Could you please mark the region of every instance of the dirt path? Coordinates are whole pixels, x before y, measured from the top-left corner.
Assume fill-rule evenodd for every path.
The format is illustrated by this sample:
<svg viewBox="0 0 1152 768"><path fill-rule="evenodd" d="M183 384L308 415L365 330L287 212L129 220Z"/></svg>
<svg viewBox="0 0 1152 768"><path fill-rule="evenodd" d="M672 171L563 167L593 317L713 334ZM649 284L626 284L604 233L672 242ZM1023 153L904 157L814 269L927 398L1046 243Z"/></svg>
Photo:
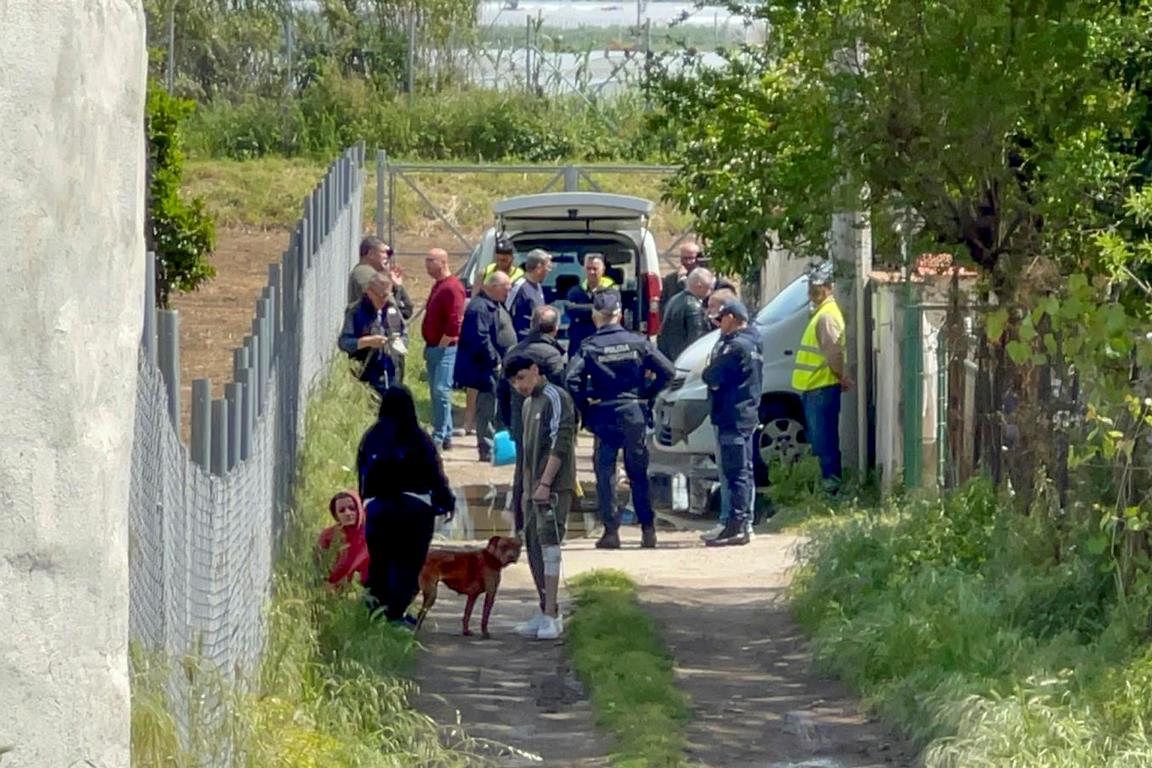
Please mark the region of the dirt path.
<svg viewBox="0 0 1152 768"><path fill-rule="evenodd" d="M748 547L714 550L702 548L694 532L662 532L657 551L626 549L615 552L595 551L590 538L570 539L565 546L565 576L608 566L626 571L641 584L641 599L659 622L675 659L676 682L692 699L693 718L687 733L691 763L714 768L901 768L915 764L910 752L885 726L862 715L841 684L814 671L805 642L781 600L796 538L784 535L761 535ZM462 600L442 596L424 640L429 651L421 658L416 676L423 690L418 705L442 722L460 721L472 734L507 744L552 766L602 766L610 741L593 726L590 706L579 684L565 666L562 643L530 643L513 635L513 625L532 613L530 579L525 562L509 568L493 617L491 641L459 637ZM506 752L501 765L531 765L531 759ZM638 529L625 529L625 543L638 539Z"/></svg>

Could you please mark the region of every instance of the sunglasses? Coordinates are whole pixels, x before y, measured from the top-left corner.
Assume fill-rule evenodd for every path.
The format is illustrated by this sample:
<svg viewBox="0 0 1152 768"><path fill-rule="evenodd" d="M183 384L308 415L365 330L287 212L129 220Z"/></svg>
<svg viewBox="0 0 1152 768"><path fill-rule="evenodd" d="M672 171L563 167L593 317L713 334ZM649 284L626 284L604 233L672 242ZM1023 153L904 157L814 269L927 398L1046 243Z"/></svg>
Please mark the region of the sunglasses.
<svg viewBox="0 0 1152 768"><path fill-rule="evenodd" d="M394 254L394 250L391 246L387 246L385 249L385 254L390 258L395 255Z"/></svg>

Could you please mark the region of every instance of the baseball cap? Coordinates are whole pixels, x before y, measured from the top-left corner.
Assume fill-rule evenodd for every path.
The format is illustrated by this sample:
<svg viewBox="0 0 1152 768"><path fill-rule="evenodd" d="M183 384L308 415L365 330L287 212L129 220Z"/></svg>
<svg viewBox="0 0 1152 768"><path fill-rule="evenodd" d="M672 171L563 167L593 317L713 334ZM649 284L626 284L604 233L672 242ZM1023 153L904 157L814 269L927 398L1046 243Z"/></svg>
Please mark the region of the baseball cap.
<svg viewBox="0 0 1152 768"><path fill-rule="evenodd" d="M608 290L595 293L593 297L593 310L604 313L620 311L621 306L620 293Z"/></svg>
<svg viewBox="0 0 1152 768"><path fill-rule="evenodd" d="M736 299L729 299L721 305L716 314L717 320L727 316L733 316L744 321L748 321L749 315L747 308L742 302Z"/></svg>
<svg viewBox="0 0 1152 768"><path fill-rule="evenodd" d="M808 280L810 285L830 285L833 281L833 269L834 265L832 261L825 261L818 264L815 264L810 267L807 274Z"/></svg>
<svg viewBox="0 0 1152 768"><path fill-rule="evenodd" d="M511 241L505 237L499 235L495 242L495 252L502 253L514 253L515 249Z"/></svg>

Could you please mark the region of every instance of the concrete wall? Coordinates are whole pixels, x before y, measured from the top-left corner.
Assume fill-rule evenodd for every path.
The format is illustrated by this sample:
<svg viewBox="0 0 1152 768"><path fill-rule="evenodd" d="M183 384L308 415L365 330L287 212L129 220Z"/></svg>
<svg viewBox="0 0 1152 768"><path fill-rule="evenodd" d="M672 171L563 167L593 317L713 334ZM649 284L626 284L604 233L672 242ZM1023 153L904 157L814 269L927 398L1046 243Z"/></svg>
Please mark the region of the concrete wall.
<svg viewBox="0 0 1152 768"><path fill-rule="evenodd" d="M143 14L138 0L4 0L0 5L0 265L0 615L0 745L15 748L0 760L3 768L63 768L74 765L122 768L129 765L128 604L128 499L138 343L142 324L144 147L143 118L146 60Z"/></svg>

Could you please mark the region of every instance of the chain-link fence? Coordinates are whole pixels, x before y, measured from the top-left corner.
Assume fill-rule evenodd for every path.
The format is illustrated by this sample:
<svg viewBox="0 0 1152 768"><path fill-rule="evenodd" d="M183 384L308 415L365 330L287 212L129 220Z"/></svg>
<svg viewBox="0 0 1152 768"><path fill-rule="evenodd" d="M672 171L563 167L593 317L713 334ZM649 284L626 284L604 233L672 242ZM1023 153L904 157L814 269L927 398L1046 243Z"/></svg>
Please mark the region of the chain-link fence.
<svg viewBox="0 0 1152 768"><path fill-rule="evenodd" d="M130 614L132 639L148 651L160 652L175 662L193 656L229 681L252 672L264 645L263 612L269 596L275 547L290 494L309 392L328 368L346 303L347 274L354 262L361 225L363 146L347 149L309 196L281 263L269 265L269 282L257 304L252 333L235 353L235 381L226 387L226 397L212 402L210 381L193 381L192 445L182 443L179 431L179 318L175 312L154 310L154 259L150 263L137 395L130 518ZM185 737L190 726L192 701L185 667L177 662L168 691L172 713Z"/></svg>

